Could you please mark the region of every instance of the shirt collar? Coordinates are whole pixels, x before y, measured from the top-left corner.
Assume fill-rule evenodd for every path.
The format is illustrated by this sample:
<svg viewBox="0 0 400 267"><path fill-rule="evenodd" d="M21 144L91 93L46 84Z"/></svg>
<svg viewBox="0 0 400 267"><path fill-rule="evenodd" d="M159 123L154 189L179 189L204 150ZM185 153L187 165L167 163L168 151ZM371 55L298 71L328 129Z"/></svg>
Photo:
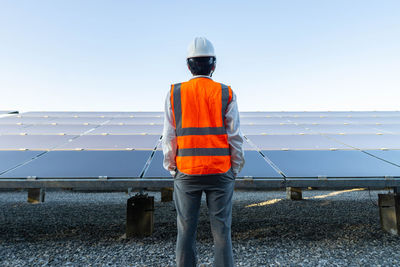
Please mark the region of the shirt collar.
<svg viewBox="0 0 400 267"><path fill-rule="evenodd" d="M206 75L194 75L190 80L197 78L207 78L212 80L212 78L210 76Z"/></svg>

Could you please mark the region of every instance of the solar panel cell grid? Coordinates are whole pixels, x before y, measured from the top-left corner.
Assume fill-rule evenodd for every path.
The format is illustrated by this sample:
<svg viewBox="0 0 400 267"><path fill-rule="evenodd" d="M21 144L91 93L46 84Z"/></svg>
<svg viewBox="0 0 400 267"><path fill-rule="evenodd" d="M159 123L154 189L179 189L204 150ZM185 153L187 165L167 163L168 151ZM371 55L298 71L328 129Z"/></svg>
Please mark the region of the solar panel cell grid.
<svg viewBox="0 0 400 267"><path fill-rule="evenodd" d="M247 176L263 178L282 178L282 176L269 165L261 155L258 151L245 151L245 162L246 162L243 168L239 174L238 173L238 177L245 177Z"/></svg>
<svg viewBox="0 0 400 267"><path fill-rule="evenodd" d="M25 149L36 150L46 150L54 148L68 142L69 139L77 136L72 135L2 135L0 138L0 150L21 150Z"/></svg>
<svg viewBox="0 0 400 267"><path fill-rule="evenodd" d="M287 118L273 117L241 117L240 120L241 125L245 125L246 124L250 125L255 124L261 125L266 124L275 124L286 123L290 123L290 122Z"/></svg>
<svg viewBox="0 0 400 267"><path fill-rule="evenodd" d="M18 165L30 160L31 159L44 152L40 151L0 151L0 174Z"/></svg>
<svg viewBox="0 0 400 267"><path fill-rule="evenodd" d="M0 178L25 178L29 176L35 176L38 178L96 178L100 176L115 177L130 177L135 178L139 177L143 168L152 151L51 151L26 164L15 169L0 175Z"/></svg>
<svg viewBox="0 0 400 267"><path fill-rule="evenodd" d="M253 135L274 134L298 134L307 133L307 130L303 127L298 125L292 124L278 124L256 125L249 125L243 124L245 125L241 125L241 129L244 134ZM309 135L313 133L308 131Z"/></svg>
<svg viewBox="0 0 400 267"><path fill-rule="evenodd" d="M395 176L400 177L400 167L394 166L388 163L356 150L350 151L340 150L342 151L262 151L287 177L296 177L300 178L325 176L328 177L376 177Z"/></svg>
<svg viewBox="0 0 400 267"><path fill-rule="evenodd" d="M351 121L346 117L331 117L324 116L320 117L293 117L288 119L290 123L309 124L339 124L350 123Z"/></svg>
<svg viewBox="0 0 400 267"><path fill-rule="evenodd" d="M77 135L82 134L91 129L95 126L91 125L62 125L58 124L56 125L31 125L20 129L19 133L33 134L60 135L58 134Z"/></svg>
<svg viewBox="0 0 400 267"><path fill-rule="evenodd" d="M105 133L114 134L141 134L145 133L150 134L155 134L162 135L163 125L156 124L158 125L110 125L106 124L97 128L89 133L90 135L95 134L101 134Z"/></svg>
<svg viewBox="0 0 400 267"><path fill-rule="evenodd" d="M163 117L164 113L165 112L131 112L130 116L131 115L132 115L136 117Z"/></svg>
<svg viewBox="0 0 400 267"><path fill-rule="evenodd" d="M103 117L105 118L97 117L59 117L55 118L56 117L52 118L54 123L61 124L77 124L84 125L86 124L95 125L108 122L108 121L112 119L113 118L109 118Z"/></svg>
<svg viewBox="0 0 400 267"><path fill-rule="evenodd" d="M152 150L157 144L160 138L160 135L85 135L81 136L66 144L57 148L57 150L77 150L81 149L90 150L128 150L132 149L139 150Z"/></svg>
<svg viewBox="0 0 400 267"><path fill-rule="evenodd" d="M256 117L260 116L265 117L263 116L280 117L317 117L321 116L328 117L349 117L347 116L354 117L383 117L400 116L400 111L292 111L271 112L261 111L256 111L254 112L240 112L240 115L244 117Z"/></svg>
<svg viewBox="0 0 400 267"><path fill-rule="evenodd" d="M364 134L342 135L329 135L325 135L330 138L351 146L360 149L364 150L373 149L400 149L400 135L392 134Z"/></svg>
<svg viewBox="0 0 400 267"><path fill-rule="evenodd" d="M344 134L360 134L365 133L370 134L374 134L379 132L379 129L378 129L372 125L365 124L361 125L355 124L319 124L315 125L311 124L302 124L298 126L300 126L309 132L314 133L321 133Z"/></svg>
<svg viewBox="0 0 400 267"><path fill-rule="evenodd" d="M349 118L350 123L365 124L374 124L378 123L387 124L400 124L400 116L393 116L389 117L357 117Z"/></svg>
<svg viewBox="0 0 400 267"><path fill-rule="evenodd" d="M3 124L5 125L0 125L0 135L9 134L19 134L24 133L28 130L26 129L30 126L25 125L7 124Z"/></svg>
<svg viewBox="0 0 400 267"><path fill-rule="evenodd" d="M366 150L366 152L385 160L392 163L397 165L400 166L400 150Z"/></svg>
<svg viewBox="0 0 400 267"><path fill-rule="evenodd" d="M55 122L56 118L46 117L19 117L12 115L14 116L0 118L0 125L7 124L50 124L54 122Z"/></svg>
<svg viewBox="0 0 400 267"><path fill-rule="evenodd" d="M378 131L378 132L382 132L396 134L400 134L400 123L398 124L384 124L374 125L370 126L372 127Z"/></svg>
<svg viewBox="0 0 400 267"><path fill-rule="evenodd" d="M108 124L151 124L163 124L163 118L161 117L132 117L134 118L129 117L127 118L113 118Z"/></svg>
<svg viewBox="0 0 400 267"><path fill-rule="evenodd" d="M265 150L320 150L343 149L351 149L351 147L347 146L324 137L320 135L246 135L246 137L260 149Z"/></svg>
<svg viewBox="0 0 400 267"><path fill-rule="evenodd" d="M113 112L109 112L105 111L107 112L25 112L20 114L27 117L39 117L43 116L60 117L76 117L74 116L81 117L121 117L140 116L153 117L163 116L163 112Z"/></svg>

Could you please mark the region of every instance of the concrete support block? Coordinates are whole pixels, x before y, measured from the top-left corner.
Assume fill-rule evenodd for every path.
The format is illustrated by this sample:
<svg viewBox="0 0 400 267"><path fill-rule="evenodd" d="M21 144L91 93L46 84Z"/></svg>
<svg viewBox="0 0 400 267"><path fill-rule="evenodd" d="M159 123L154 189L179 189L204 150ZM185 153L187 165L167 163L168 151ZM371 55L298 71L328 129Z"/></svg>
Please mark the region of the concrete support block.
<svg viewBox="0 0 400 267"><path fill-rule="evenodd" d="M154 223L154 197L150 197L144 194L138 194L128 199L127 204L127 212L126 233L126 237L139 237L148 236L152 235L153 231Z"/></svg>
<svg viewBox="0 0 400 267"><path fill-rule="evenodd" d="M379 209L381 226L382 226L383 230L395 235L400 235L400 194L378 194Z"/></svg>
<svg viewBox="0 0 400 267"><path fill-rule="evenodd" d="M294 200L302 200L302 190L301 188L293 187L287 187L286 190L287 199Z"/></svg>
<svg viewBox="0 0 400 267"><path fill-rule="evenodd" d="M162 188L161 191L161 202L168 202L173 201L173 188Z"/></svg>
<svg viewBox="0 0 400 267"><path fill-rule="evenodd" d="M29 203L36 204L44 202L45 198L45 189L41 188L31 188L29 189L28 190L28 201Z"/></svg>

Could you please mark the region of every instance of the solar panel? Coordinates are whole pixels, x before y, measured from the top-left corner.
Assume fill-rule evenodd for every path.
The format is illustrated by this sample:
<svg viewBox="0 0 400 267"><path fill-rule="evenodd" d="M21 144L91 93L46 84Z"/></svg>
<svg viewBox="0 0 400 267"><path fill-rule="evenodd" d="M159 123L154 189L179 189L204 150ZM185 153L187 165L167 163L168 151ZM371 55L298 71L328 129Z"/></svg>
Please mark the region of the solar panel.
<svg viewBox="0 0 400 267"><path fill-rule="evenodd" d="M255 151L245 151L245 164L243 168L239 174L237 175L240 177L244 177L249 176L253 177L272 178L270 177L277 178L281 178L282 176L269 165L261 155L259 152Z"/></svg>
<svg viewBox="0 0 400 267"><path fill-rule="evenodd" d="M250 112L240 112L240 115L244 117L263 117L267 116L276 117L318 117L322 116L331 117L387 117L400 116L400 111L283 111L279 112L273 111L254 111ZM24 116L35 117L47 116L58 117L71 117L75 116L86 117L97 117L101 116L110 117L122 117L137 116L152 117L163 116L163 112L151 111L128 111L126 112L116 111L55 111L34 111L19 113ZM14 113L18 111L0 111L0 114Z"/></svg>
<svg viewBox="0 0 400 267"><path fill-rule="evenodd" d="M57 150L77 150L81 149L90 150L122 150L126 149L128 150L132 149L139 150L153 150L159 140L160 136L158 135L83 135L64 145L57 148Z"/></svg>
<svg viewBox="0 0 400 267"><path fill-rule="evenodd" d="M372 149L400 149L400 135L392 134L354 134L350 135L325 135L330 138L351 146L360 149L365 150Z"/></svg>
<svg viewBox="0 0 400 267"><path fill-rule="evenodd" d="M273 169L263 158L258 151L245 151L245 157L246 163L244 167L238 176L241 177L245 177L249 176L254 177L262 177L264 178L269 177L278 178L283 177ZM170 173L166 171L163 167L163 155L162 151L156 151L144 177L153 178L167 178L171 177Z"/></svg>
<svg viewBox="0 0 400 267"><path fill-rule="evenodd" d="M297 117L309 117L330 116L344 116L348 114L341 112L331 112L305 111L301 112L293 111L270 112L260 111L256 111L254 112L240 112L240 115L244 117L280 117L284 118Z"/></svg>
<svg viewBox="0 0 400 267"><path fill-rule="evenodd" d="M357 117L349 118L350 123L365 124L374 124L378 123L391 124L400 124L400 116L392 116L388 117Z"/></svg>
<svg viewBox="0 0 400 267"><path fill-rule="evenodd" d="M319 150L342 149L350 149L350 147L334 141L324 137L320 135L246 135L246 137L260 149L265 150Z"/></svg>
<svg viewBox="0 0 400 267"><path fill-rule="evenodd" d="M240 116L253 117L261 116L284 117L317 117L321 116L334 117L345 117L349 116L354 117L381 117L400 116L400 111L283 111L279 112L273 111L269 112L265 111L255 111L251 112L240 112Z"/></svg>
<svg viewBox="0 0 400 267"><path fill-rule="evenodd" d="M345 114L345 116L360 117L383 117L400 116L400 111L343 111L339 112L331 112L334 113L341 113Z"/></svg>
<svg viewBox="0 0 400 267"><path fill-rule="evenodd" d="M73 112L65 111L53 111L55 112L49 111L33 111L31 112L25 112L21 113L22 116L27 117L41 117L45 116L56 117L65 117L84 116L95 117L107 114L110 114L106 112L105 113L101 112L77 112L71 111ZM111 112L109 113L113 114L116 112Z"/></svg>
<svg viewBox="0 0 400 267"><path fill-rule="evenodd" d="M321 116L319 117L294 117L288 118L288 119L290 123L309 124L340 124L349 123L351 122L348 117L335 117Z"/></svg>
<svg viewBox="0 0 400 267"><path fill-rule="evenodd" d="M119 177L139 177L155 146L158 145L145 177L169 178L170 174L162 168L163 157L159 140L163 126L163 112L98 112L30 112L7 116L0 118L0 173L9 170L0 177L23 178L29 176L52 178L74 178L106 176ZM384 182L387 176L398 176L400 167L400 112L344 112L340 111L330 112L321 111L311 112L241 112L242 131L247 138L244 143L246 165L238 177L273 178L281 179L281 175L272 166L277 166L290 178L317 178L318 176L367 178L380 176ZM260 149L274 164L270 165L257 150ZM8 169L28 161L29 162L12 170ZM35 160L29 160L39 155Z"/></svg>
<svg viewBox="0 0 400 267"><path fill-rule="evenodd" d="M84 112L86 111L77 112L73 111L71 112L65 111L45 112L39 111L35 111L33 112L27 112L21 113L23 116L32 117L50 116L55 117L72 117L76 116L81 117L123 117L137 116L154 117L163 116L163 112L143 112L139 111L135 112L122 112L106 111L102 112L100 111L92 112L94 111L90 111Z"/></svg>
<svg viewBox="0 0 400 267"><path fill-rule="evenodd" d="M0 135L0 150L22 150L26 149L35 150L47 150L68 142L67 140L76 136L70 135Z"/></svg>
<svg viewBox="0 0 400 267"><path fill-rule="evenodd" d="M351 123L352 121L347 117L329 117L325 116L317 117L276 117L270 116L262 117L241 117L240 120L242 125L247 124L257 124L261 125L266 124L295 124L293 123L300 124L338 124Z"/></svg>
<svg viewBox="0 0 400 267"><path fill-rule="evenodd" d="M298 125L307 131L313 133L317 133L346 134L361 134L363 133L374 134L379 132L380 131L373 126L366 124L316 124L318 125L310 124L300 124L302 125Z"/></svg>
<svg viewBox="0 0 400 267"><path fill-rule="evenodd" d="M251 112L240 112L240 116L243 117L260 117L271 116L271 112L261 111L255 111Z"/></svg>
<svg viewBox="0 0 400 267"><path fill-rule="evenodd" d="M397 165L400 166L400 150L366 150L366 152L383 159L387 161Z"/></svg>
<svg viewBox="0 0 400 267"><path fill-rule="evenodd" d="M16 130L18 130L17 134L23 133L30 134L44 134L48 135L53 134L59 135L57 134L78 135L84 133L94 127L93 125L75 125L71 124L71 125L66 124L60 125L61 124L53 125L49 124L51 125L33 125L22 127L24 126L20 126L20 128L16 128ZM0 131L2 131L3 126L2 126Z"/></svg>
<svg viewBox="0 0 400 267"><path fill-rule="evenodd" d="M41 151L0 151L0 173L2 173L7 170L22 163L31 159L43 152Z"/></svg>
<svg viewBox="0 0 400 267"><path fill-rule="evenodd" d="M400 168L366 154L360 151L354 150L326 151L273 151L269 150L262 152L288 177L295 177L299 178L314 177L319 177L323 176L330 177L376 177L395 176L400 177Z"/></svg>
<svg viewBox="0 0 400 267"><path fill-rule="evenodd" d="M161 151L156 151L148 168L144 176L148 178L151 177L156 178L154 177L161 178L168 178L172 177L170 173L163 168L163 152Z"/></svg>
<svg viewBox="0 0 400 267"><path fill-rule="evenodd" d="M163 117L128 117L126 118L114 118L107 124L163 124Z"/></svg>
<svg viewBox="0 0 400 267"><path fill-rule="evenodd" d="M156 125L112 125L106 124L97 128L89 133L90 134L100 134L104 133L113 134L140 134L144 133L149 134L155 134L162 135L163 125L158 124Z"/></svg>
<svg viewBox="0 0 400 267"><path fill-rule="evenodd" d="M92 177L96 178L100 176L117 177L139 177L143 168L152 151L51 151L26 164L15 169L0 175L0 178L25 178L29 176L35 176L38 178L81 178Z"/></svg>
<svg viewBox="0 0 400 267"><path fill-rule="evenodd" d="M24 125L9 124L5 124L0 126L0 135L5 134L18 134L26 132L26 129L30 126Z"/></svg>
<svg viewBox="0 0 400 267"><path fill-rule="evenodd" d="M241 117L240 120L241 125L250 124L248 125L256 124L260 125L267 124L275 124L286 123L290 123L290 122L287 118L275 117Z"/></svg>
<svg viewBox="0 0 400 267"><path fill-rule="evenodd" d="M83 125L88 124L95 125L99 124L104 123L112 119L113 118L109 118L103 117L105 118L99 117L53 117L52 120L52 122L54 122L58 124L79 124Z"/></svg>
<svg viewBox="0 0 400 267"><path fill-rule="evenodd" d="M247 117L279 117L283 118L300 117L309 117L330 116L344 116L348 114L341 112L331 112L305 111L301 112L293 111L269 112L261 111L257 111L255 112L240 112L240 116Z"/></svg>
<svg viewBox="0 0 400 267"><path fill-rule="evenodd" d="M293 124L276 124L256 125L249 125L243 124L245 125L241 125L241 129L244 135L254 135L273 134L298 134L302 133L307 132L303 127Z"/></svg>
<svg viewBox="0 0 400 267"><path fill-rule="evenodd" d="M56 118L48 117L26 117L14 116L10 116L8 117L4 117L0 118L0 122L1 126L3 124L49 124L54 122Z"/></svg>
<svg viewBox="0 0 400 267"><path fill-rule="evenodd" d="M377 132L389 133L396 134L400 134L400 123L398 124L384 124L372 125L370 126L377 130Z"/></svg>
<svg viewBox="0 0 400 267"><path fill-rule="evenodd" d="M132 115L136 117L162 117L164 116L164 112L146 112L142 111L144 112L138 111L140 112L130 112L131 114Z"/></svg>

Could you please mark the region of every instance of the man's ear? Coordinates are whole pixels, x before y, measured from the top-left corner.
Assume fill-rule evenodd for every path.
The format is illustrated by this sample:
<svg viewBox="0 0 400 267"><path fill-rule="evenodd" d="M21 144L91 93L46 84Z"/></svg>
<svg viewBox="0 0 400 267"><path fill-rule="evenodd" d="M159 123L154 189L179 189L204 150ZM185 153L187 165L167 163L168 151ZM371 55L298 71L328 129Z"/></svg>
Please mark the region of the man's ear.
<svg viewBox="0 0 400 267"><path fill-rule="evenodd" d="M210 74L210 76L211 78L215 70L216 66L216 64L214 64L212 68Z"/></svg>

